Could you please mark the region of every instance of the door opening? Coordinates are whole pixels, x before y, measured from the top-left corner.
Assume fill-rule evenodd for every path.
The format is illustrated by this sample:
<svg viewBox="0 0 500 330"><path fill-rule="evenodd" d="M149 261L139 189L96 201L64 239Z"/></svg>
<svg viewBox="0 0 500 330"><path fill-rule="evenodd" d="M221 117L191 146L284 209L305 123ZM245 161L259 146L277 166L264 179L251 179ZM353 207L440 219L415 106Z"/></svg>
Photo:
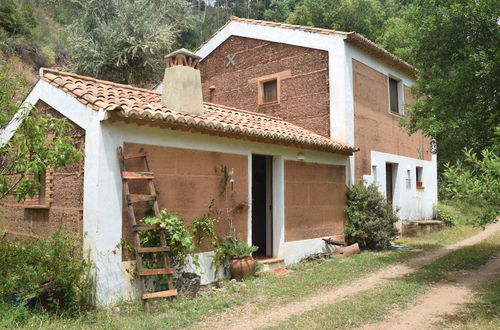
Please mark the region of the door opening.
<svg viewBox="0 0 500 330"><path fill-rule="evenodd" d="M394 169L397 164L390 163L386 163L386 199L388 203L393 204L394 194Z"/></svg>
<svg viewBox="0 0 500 330"><path fill-rule="evenodd" d="M267 257L272 257L272 156L252 155L252 245L256 246L259 248L254 254L254 256Z"/></svg>

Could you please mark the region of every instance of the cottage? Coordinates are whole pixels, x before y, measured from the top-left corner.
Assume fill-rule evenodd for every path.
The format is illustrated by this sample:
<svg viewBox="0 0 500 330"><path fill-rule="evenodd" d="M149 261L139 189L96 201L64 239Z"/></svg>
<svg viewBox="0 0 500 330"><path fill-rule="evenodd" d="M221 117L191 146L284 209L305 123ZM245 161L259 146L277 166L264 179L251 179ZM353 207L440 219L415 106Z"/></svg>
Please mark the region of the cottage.
<svg viewBox="0 0 500 330"><path fill-rule="evenodd" d="M97 301L102 306L135 294L129 273L132 257L118 245L122 239L131 242L132 230L123 195L121 171L116 151L121 147L128 154L146 151L160 207L179 213L187 222L206 213L213 203L222 216L216 227L220 235L235 232L242 240L259 247L256 255L271 262L290 264L325 248L322 238L342 234L345 220L344 208L346 187L361 179L375 183L406 219L432 218L432 205L436 200L436 156L430 154L430 141L419 133L409 137L398 127L398 117L404 110L403 104L412 100L408 89L414 81L414 73L411 67L357 34L234 18L194 54L181 50L168 55L164 81L156 92L51 69L40 69L40 79L24 102L37 105L38 110L67 118L75 126L72 135L85 156L79 164L48 173L41 179L45 184L37 197L23 203L4 201L5 216L0 219L0 226L15 236L49 234L59 227L84 236L84 244L96 266ZM203 270L202 283L213 282L212 253L208 247L198 253ZM8 139L17 125L14 119L1 136ZM132 158L126 166L139 170L139 164ZM146 202L139 211L145 214L149 206ZM221 174L225 185L221 190Z"/></svg>

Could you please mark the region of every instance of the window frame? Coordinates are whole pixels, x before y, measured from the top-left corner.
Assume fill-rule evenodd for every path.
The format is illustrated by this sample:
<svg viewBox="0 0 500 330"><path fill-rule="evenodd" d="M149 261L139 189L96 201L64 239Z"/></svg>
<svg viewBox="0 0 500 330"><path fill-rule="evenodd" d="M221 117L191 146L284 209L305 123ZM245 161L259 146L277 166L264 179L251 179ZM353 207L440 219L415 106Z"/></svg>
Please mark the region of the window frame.
<svg viewBox="0 0 500 330"><path fill-rule="evenodd" d="M258 80L258 105L260 106L271 105L279 104L280 102L280 80L281 80L277 73L276 75L267 76L262 78ZM276 100L271 101L267 101L267 102L264 100L265 96L264 88L264 84L272 81L276 81Z"/></svg>
<svg viewBox="0 0 500 330"><path fill-rule="evenodd" d="M388 106L388 110L389 114L397 116L400 116L404 114L404 94L403 83L402 79L392 75L388 75L387 78L387 84ZM396 112L392 111L391 104L391 80L396 82L397 102L397 104L398 112Z"/></svg>

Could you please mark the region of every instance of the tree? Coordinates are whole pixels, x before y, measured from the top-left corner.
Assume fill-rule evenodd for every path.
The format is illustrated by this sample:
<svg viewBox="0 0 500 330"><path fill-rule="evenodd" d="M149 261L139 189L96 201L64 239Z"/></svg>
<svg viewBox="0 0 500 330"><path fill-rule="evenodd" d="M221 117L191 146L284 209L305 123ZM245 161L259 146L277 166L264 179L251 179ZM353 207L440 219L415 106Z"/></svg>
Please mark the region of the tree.
<svg viewBox="0 0 500 330"><path fill-rule="evenodd" d="M125 83L143 85L150 83L157 83L162 77L164 70L164 56L171 52L176 44L179 31L185 29L190 21L191 8L186 0L111 0L107 1L91 0L79 2L81 8L79 17L69 27L69 68L79 73L118 82Z"/></svg>
<svg viewBox="0 0 500 330"><path fill-rule="evenodd" d="M293 12L290 13L286 20L288 23L334 29L346 31L355 31L374 41L383 31L383 26L386 19L395 15L399 7L395 1L391 0L303 0L303 2L295 5Z"/></svg>
<svg viewBox="0 0 500 330"><path fill-rule="evenodd" d="M37 22L34 16L33 10L28 4L20 5L16 4L13 0L2 0L0 3L0 29L3 29L6 33L10 35L19 34L27 35L31 34L31 29L37 25Z"/></svg>
<svg viewBox="0 0 500 330"><path fill-rule="evenodd" d="M497 21L500 16L500 7L496 0L415 0L409 5L407 23L411 25L411 60L420 72L414 92L418 98L417 103L407 111L404 122L406 128L411 132L421 130L437 140L439 166L442 171L445 163L454 161L462 157L462 151L465 147L480 155L482 150L489 148L495 144L495 131L500 125L499 89L500 83L500 28Z"/></svg>
<svg viewBox="0 0 500 330"><path fill-rule="evenodd" d="M22 87L24 80L18 77L12 77L6 64L2 63L0 71L0 129L4 128L14 113L18 111L15 116L20 123L13 135L8 141L0 140L0 200L9 195L13 196L18 200L22 200L29 196L34 196L41 186L35 177L49 169L56 169L67 165L78 160L82 155L72 144L73 140L65 135L71 128L70 123L64 119L57 119L52 116L38 112L32 105L27 105L19 109L15 101L16 94ZM8 135L0 135L4 137Z"/></svg>

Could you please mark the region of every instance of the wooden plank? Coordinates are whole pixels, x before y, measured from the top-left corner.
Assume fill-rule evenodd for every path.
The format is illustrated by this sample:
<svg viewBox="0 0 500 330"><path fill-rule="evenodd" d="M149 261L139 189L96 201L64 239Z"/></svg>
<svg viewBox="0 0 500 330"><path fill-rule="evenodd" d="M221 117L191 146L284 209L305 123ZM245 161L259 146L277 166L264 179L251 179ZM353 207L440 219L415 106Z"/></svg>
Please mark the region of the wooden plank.
<svg viewBox="0 0 500 330"><path fill-rule="evenodd" d="M123 171L122 174L123 179L128 180L150 180L154 178L154 176L152 172L139 172Z"/></svg>
<svg viewBox="0 0 500 330"><path fill-rule="evenodd" d="M139 276L144 276L163 275L168 275L173 274L174 271L173 268L162 268L158 269L144 269L139 271Z"/></svg>
<svg viewBox="0 0 500 330"><path fill-rule="evenodd" d="M145 152L139 152L137 153L132 153L123 155L123 157L126 161L128 159L139 158L146 157L147 155L147 153Z"/></svg>
<svg viewBox="0 0 500 330"><path fill-rule="evenodd" d="M161 291L158 292L148 293L142 295L142 299L146 299L161 298L176 296L177 294L177 290L175 289L171 290Z"/></svg>
<svg viewBox="0 0 500 330"><path fill-rule="evenodd" d="M127 197L128 202L131 203L142 202L149 201L153 201L156 199L156 195L142 194L129 194Z"/></svg>
<svg viewBox="0 0 500 330"><path fill-rule="evenodd" d="M151 253L166 252L170 251L169 247L165 247L143 247L139 248L137 252L140 253Z"/></svg>
<svg viewBox="0 0 500 330"><path fill-rule="evenodd" d="M138 231L154 230L158 230L159 228L157 226L142 224L136 224L132 226L132 229L137 232Z"/></svg>

